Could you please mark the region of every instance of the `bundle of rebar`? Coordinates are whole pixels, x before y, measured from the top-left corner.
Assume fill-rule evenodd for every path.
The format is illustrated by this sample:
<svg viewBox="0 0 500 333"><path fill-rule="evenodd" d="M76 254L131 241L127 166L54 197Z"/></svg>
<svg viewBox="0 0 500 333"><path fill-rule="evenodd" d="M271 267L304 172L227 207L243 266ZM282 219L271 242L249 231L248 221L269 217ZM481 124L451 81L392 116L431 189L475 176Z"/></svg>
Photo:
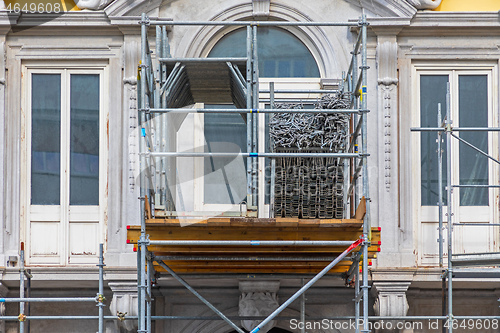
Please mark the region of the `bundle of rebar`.
<svg viewBox="0 0 500 333"><path fill-rule="evenodd" d="M270 135L275 149L282 148L292 148L305 149L315 147L337 152L345 150L348 134L348 126L349 116L344 114L336 113L330 114L319 112L317 113L280 113L274 114L269 123ZM315 109L345 109L349 107L349 102L346 96L340 95L325 95L315 103ZM274 108L281 109L305 109L303 104L276 103Z"/></svg>
<svg viewBox="0 0 500 333"><path fill-rule="evenodd" d="M338 158L329 158L321 157L321 152L343 152L346 148L349 131L349 115L337 113L329 114L318 111L318 113L280 113L273 116L270 121L270 134L273 144L273 149L278 152L311 152L319 154L317 158L278 158L276 162L275 194L274 209L276 217L323 218L343 218L344 213L343 202L344 179L343 172L343 162ZM337 95L327 95L316 101L315 109L345 109L349 107L347 96ZM275 104L275 108L290 109L304 109L303 104L282 104Z"/></svg>

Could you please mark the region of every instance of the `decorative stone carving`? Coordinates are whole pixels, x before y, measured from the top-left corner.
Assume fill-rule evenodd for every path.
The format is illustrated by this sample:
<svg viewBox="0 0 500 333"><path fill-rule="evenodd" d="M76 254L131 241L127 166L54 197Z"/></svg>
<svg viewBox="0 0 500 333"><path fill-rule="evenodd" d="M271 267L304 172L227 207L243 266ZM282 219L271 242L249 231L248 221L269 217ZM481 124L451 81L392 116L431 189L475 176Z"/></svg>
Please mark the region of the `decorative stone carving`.
<svg viewBox="0 0 500 333"><path fill-rule="evenodd" d="M412 282L404 281L398 281L396 282L373 282L373 290L377 295L374 306L375 316L406 316L409 308L406 296L406 292ZM397 332L396 325L394 322L393 330L381 330L378 332ZM385 325L387 328L389 325Z"/></svg>
<svg viewBox="0 0 500 333"><path fill-rule="evenodd" d="M252 0L253 17L254 16L269 16L270 12L270 0Z"/></svg>
<svg viewBox="0 0 500 333"><path fill-rule="evenodd" d="M116 315L119 318L125 318L128 316L137 316L138 301L137 294L137 284L134 282L109 282L109 286L113 292L113 297L110 306L110 311L112 315ZM115 323L119 332L133 332L137 331L137 320L116 320Z"/></svg>
<svg viewBox="0 0 500 333"><path fill-rule="evenodd" d="M280 285L279 281L241 281L239 285L240 290L242 293L239 302L239 316L267 316L273 312L279 305L277 295ZM241 323L246 330L250 331L258 325L262 320L242 320ZM272 320L258 332L266 333L276 325L276 321Z"/></svg>
<svg viewBox="0 0 500 333"><path fill-rule="evenodd" d="M397 44L393 38L381 38L377 47L377 52L379 63L379 78L378 83L380 87L383 115L384 155L384 181L387 192L389 191L391 186L391 174L392 140L392 130L391 126L392 120L392 112L391 108L396 107L397 104L395 88L398 84L397 73Z"/></svg>
<svg viewBox="0 0 500 333"><path fill-rule="evenodd" d="M130 154L129 163L128 177L129 181L129 192L135 192L135 187L139 172L138 162L135 157L137 153L138 131L137 127L138 122L137 117L137 78L133 77L124 78L124 87L127 98L128 109L129 115L129 133L128 142L130 149L129 156Z"/></svg>
<svg viewBox="0 0 500 333"><path fill-rule="evenodd" d="M113 1L114 0L76 0L75 2L77 7L81 9L98 10L104 9L107 5Z"/></svg>
<svg viewBox="0 0 500 333"><path fill-rule="evenodd" d="M421 10L428 9L434 9L438 7L441 4L442 0L407 0L408 2L416 8Z"/></svg>

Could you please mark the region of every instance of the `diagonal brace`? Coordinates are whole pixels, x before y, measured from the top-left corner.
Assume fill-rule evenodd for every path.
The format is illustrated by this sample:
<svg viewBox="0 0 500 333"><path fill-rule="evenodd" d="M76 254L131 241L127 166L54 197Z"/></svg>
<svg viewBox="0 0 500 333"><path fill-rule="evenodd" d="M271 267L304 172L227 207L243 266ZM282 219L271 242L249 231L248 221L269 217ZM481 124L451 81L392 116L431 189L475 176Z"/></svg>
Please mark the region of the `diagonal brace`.
<svg viewBox="0 0 500 333"><path fill-rule="evenodd" d="M465 140L459 137L452 133L450 133L451 135L452 136L457 139L461 142L472 148L485 156L490 159L499 164L500 164L500 161L499 161L483 151L473 145Z"/></svg>
<svg viewBox="0 0 500 333"><path fill-rule="evenodd" d="M177 280L185 287L205 304L219 316L239 333L246 333L235 324L221 312L195 290L184 280L179 276L168 266L161 260L155 260L158 264L166 270Z"/></svg>
<svg viewBox="0 0 500 333"><path fill-rule="evenodd" d="M363 239L359 239L353 243L341 254L312 279L300 289L286 301L250 332L251 333L256 333L259 331L272 320L287 307L300 296L316 282L328 272L339 262L353 250L358 246L363 243Z"/></svg>

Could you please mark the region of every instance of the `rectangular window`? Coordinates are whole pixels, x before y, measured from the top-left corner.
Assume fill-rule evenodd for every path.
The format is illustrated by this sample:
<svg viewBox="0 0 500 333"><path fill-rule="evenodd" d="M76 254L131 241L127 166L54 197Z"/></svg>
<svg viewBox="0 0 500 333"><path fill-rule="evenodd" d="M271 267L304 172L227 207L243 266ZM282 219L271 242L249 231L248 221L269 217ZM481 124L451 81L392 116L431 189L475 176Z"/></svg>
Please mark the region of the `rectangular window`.
<svg viewBox="0 0 500 333"><path fill-rule="evenodd" d="M497 70L493 67L461 67L455 68L416 68L416 83L418 94L418 108L413 120L418 120L415 125L421 127L441 127L446 116L447 106L450 110L452 128L461 127L475 127L484 128L497 126L498 122L494 109L496 93L492 87ZM454 187L452 195L453 217L455 223L494 223L498 212L494 207L494 199L499 190L492 188L466 187L466 185L477 185L498 184L498 166L481 153L455 138L451 138L451 185L461 185L465 187ZM438 171L437 132L422 132L414 136L419 138L419 155L413 155L421 161L416 184L420 190L418 197L419 245L420 263L425 264L437 264L438 246L436 240L438 236ZM491 227L471 226L462 225L454 227L454 253L488 252L494 250L497 237ZM492 156L498 159L498 137L491 132L481 131L454 131L453 134ZM447 214L447 159L446 136L443 134L441 144L443 155L443 193L444 213ZM441 106L442 119L437 118L439 102ZM449 105L447 105L447 94L449 86Z"/></svg>
<svg viewBox="0 0 500 333"><path fill-rule="evenodd" d="M24 123L27 140L27 162L29 173L27 180L27 196L30 204L27 208L27 222L26 235L29 264L88 264L96 262L98 245L102 240L106 177L106 160L101 154L106 151L105 128L102 123L106 119L103 107L102 92L104 69L83 70L79 69L58 69L26 68L26 75L28 79L27 90L28 112Z"/></svg>
<svg viewBox="0 0 500 333"><path fill-rule="evenodd" d="M450 94L458 97L458 107L453 110L452 115L453 127L488 127L488 75L482 75L458 74L454 76L458 85L450 90ZM450 75L425 75L420 75L420 122L422 127L439 127L446 115L446 100L447 88L450 81ZM425 206L435 206L438 202L438 173L437 136L435 132L421 132L421 204ZM466 185L488 185L488 158L467 145L462 143L458 145L459 165L452 168L458 171L459 181L455 184ZM460 190L460 206L488 206L489 197L487 188L470 188L464 187ZM488 132L472 131L456 133L456 134L484 152L488 152ZM443 157L443 184L447 182L447 174L446 145L443 140L442 145ZM438 121L437 115L438 104L441 104L442 119ZM446 206L446 195L445 186L443 185L443 201Z"/></svg>

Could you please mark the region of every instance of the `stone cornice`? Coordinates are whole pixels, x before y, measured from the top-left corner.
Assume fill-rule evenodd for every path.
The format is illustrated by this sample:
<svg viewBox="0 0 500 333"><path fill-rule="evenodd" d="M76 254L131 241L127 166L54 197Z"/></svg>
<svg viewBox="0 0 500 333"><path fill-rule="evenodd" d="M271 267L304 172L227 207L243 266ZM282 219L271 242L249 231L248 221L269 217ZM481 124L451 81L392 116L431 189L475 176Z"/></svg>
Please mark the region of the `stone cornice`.
<svg viewBox="0 0 500 333"><path fill-rule="evenodd" d="M458 27L462 28L479 27L483 28L488 27L500 27L499 14L496 12L441 12L423 11L416 14L412 20L411 25L413 27L432 27L436 28L441 27Z"/></svg>
<svg viewBox="0 0 500 333"><path fill-rule="evenodd" d="M32 14L28 13L23 13L15 22L17 27L22 28L44 26L62 26L66 27L71 26L87 26L85 27L94 26L109 26L109 20L103 11L74 11L72 12L67 12L62 15L55 13L36 13Z"/></svg>

